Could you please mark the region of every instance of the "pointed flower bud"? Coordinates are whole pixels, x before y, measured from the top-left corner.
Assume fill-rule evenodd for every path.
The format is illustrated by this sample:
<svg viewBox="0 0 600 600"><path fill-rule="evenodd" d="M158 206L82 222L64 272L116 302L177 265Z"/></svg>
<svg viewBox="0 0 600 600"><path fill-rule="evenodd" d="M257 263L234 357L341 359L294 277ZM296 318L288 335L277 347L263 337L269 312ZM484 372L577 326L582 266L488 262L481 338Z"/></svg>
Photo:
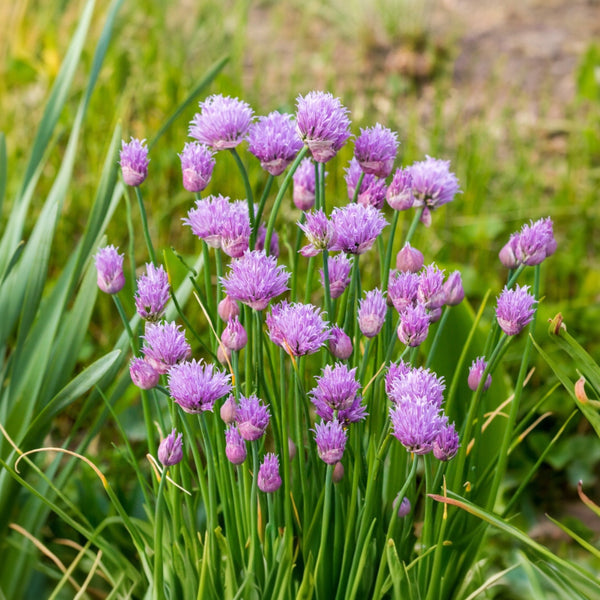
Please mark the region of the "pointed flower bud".
<svg viewBox="0 0 600 600"><path fill-rule="evenodd" d="M169 435L161 441L158 450L158 457L163 466L168 467L178 464L183 459L182 434L173 429Z"/></svg>
<svg viewBox="0 0 600 600"><path fill-rule="evenodd" d="M116 294L125 286L125 279L123 271L123 259L124 255L119 254L116 247L110 245L99 249L95 256L95 264L97 271L97 283L100 290L109 294Z"/></svg>
<svg viewBox="0 0 600 600"><path fill-rule="evenodd" d="M122 147L120 153L120 164L124 181L126 185L133 186L138 186L147 178L149 161L148 156L148 150L145 144L146 140L139 140L132 137L129 143L122 142Z"/></svg>
<svg viewBox="0 0 600 600"><path fill-rule="evenodd" d="M473 391L477 390L486 367L487 367L487 363L483 357L477 357L472 363L469 370L468 383L469 388ZM488 374L483 389L488 390L492 382L491 374Z"/></svg>
<svg viewBox="0 0 600 600"><path fill-rule="evenodd" d="M412 247L408 241L403 248L398 253L396 259L396 269L401 272L417 273L421 270L424 264L424 255L416 248Z"/></svg>

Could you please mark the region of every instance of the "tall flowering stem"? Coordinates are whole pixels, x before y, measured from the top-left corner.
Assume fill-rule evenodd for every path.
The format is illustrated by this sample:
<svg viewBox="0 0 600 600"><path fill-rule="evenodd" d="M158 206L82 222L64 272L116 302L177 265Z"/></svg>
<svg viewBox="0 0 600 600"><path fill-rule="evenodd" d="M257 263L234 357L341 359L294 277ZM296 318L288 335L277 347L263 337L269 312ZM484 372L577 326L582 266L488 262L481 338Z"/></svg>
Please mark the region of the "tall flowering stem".
<svg viewBox="0 0 600 600"><path fill-rule="evenodd" d="M327 567L324 558L324 554L328 541L331 505L332 489L332 477L334 465L328 464L326 469L325 494L323 508L320 543L315 568L315 575L318 581L327 581L326 572Z"/></svg>
<svg viewBox="0 0 600 600"><path fill-rule="evenodd" d="M412 239L426 207L422 206L418 207L415 214L405 238L404 243L409 243Z"/></svg>
<svg viewBox="0 0 600 600"><path fill-rule="evenodd" d="M235 161L243 180L247 198L249 219L250 221L251 232L255 231L256 227L254 211L254 204L252 188L248 176L247 171L235 147L229 149Z"/></svg>
<svg viewBox="0 0 600 600"><path fill-rule="evenodd" d="M275 177L271 174L269 174L262 194L256 214L255 221L256 223L260 224L263 212ZM251 250L255 248L256 239L258 231L258 227L252 228L249 246Z"/></svg>
<svg viewBox="0 0 600 600"><path fill-rule="evenodd" d="M139 186L135 186L135 191L138 202L142 224L142 227L147 248L151 261L154 265L158 265L155 252L149 230L147 215Z"/></svg>
<svg viewBox="0 0 600 600"><path fill-rule="evenodd" d="M324 284L325 304L326 309L329 321L332 321L335 317L331 295L330 286L328 260L329 257L327 248L322 251L323 265L323 280Z"/></svg>
<svg viewBox="0 0 600 600"><path fill-rule="evenodd" d="M154 560L154 571L153 600L161 600L164 596L163 571L164 573L163 554L163 544L162 535L163 531L164 503L164 498L167 467L165 470L160 479L156 500L154 531L154 549L155 553Z"/></svg>

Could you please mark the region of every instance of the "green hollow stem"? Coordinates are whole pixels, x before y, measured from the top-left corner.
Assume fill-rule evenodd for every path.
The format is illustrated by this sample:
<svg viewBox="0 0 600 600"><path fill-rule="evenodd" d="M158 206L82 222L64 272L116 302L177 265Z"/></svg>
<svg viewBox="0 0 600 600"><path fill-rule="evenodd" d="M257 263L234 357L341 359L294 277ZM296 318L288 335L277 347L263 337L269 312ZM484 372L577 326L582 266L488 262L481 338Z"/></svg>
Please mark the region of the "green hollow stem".
<svg viewBox="0 0 600 600"><path fill-rule="evenodd" d="M328 265L328 250L324 249L322 252L323 264L323 275L325 298L325 305L327 312L329 322L333 322L335 316L334 313L331 295L330 290L330 285Z"/></svg>
<svg viewBox="0 0 600 600"><path fill-rule="evenodd" d="M365 174L364 171L361 171L358 181L355 188L352 200L352 204L357 202L360 191Z"/></svg>
<svg viewBox="0 0 600 600"><path fill-rule="evenodd" d="M164 491L167 473L165 469L160 480L157 495L155 512L154 551L155 549L154 562L153 600L162 600L164 597L164 588L163 577L164 573L163 564L163 544L162 540L164 509Z"/></svg>
<svg viewBox="0 0 600 600"><path fill-rule="evenodd" d="M382 288L383 290L387 289L389 278L389 274L393 251L394 241L396 231L399 218L399 211L395 210L393 214L392 219L386 252L384 259L383 270L383 274L384 278L382 284Z"/></svg>
<svg viewBox="0 0 600 600"><path fill-rule="evenodd" d="M249 246L251 250L254 249L258 232L258 228L260 224L266 203L275 177L271 174L269 174L259 203L258 209L256 213L256 223L259 225L253 229L252 229Z"/></svg>
<svg viewBox="0 0 600 600"><path fill-rule="evenodd" d="M443 311L443 313L438 325L433 341L431 345L429 353L425 364L425 368L429 368L435 356L436 351L438 346L450 312L450 306L446 306Z"/></svg>
<svg viewBox="0 0 600 600"><path fill-rule="evenodd" d="M409 243L412 239L416 231L418 225L423 214L425 207L421 205L417 210L415 214L411 223L405 239L404 244Z"/></svg>
<svg viewBox="0 0 600 600"><path fill-rule="evenodd" d="M317 582L317 598L324 597L320 592L322 586L319 586L319 582L327 579L326 567L323 559L328 541L329 529L332 491L332 477L334 465L328 464L326 470L325 493L320 543L315 568L315 575Z"/></svg>
<svg viewBox="0 0 600 600"><path fill-rule="evenodd" d="M256 226L255 222L254 205L253 194L247 171L235 147L229 149L235 161L242 178L244 185L247 199L251 233L255 231Z"/></svg>
<svg viewBox="0 0 600 600"><path fill-rule="evenodd" d="M319 167L318 169L319 173L318 182L319 189L320 203L322 210L327 213L326 207L325 188L325 167L323 163L319 163Z"/></svg>
<svg viewBox="0 0 600 600"><path fill-rule="evenodd" d="M143 231L146 244L147 248L151 261L154 265L158 265L155 252L151 238L149 230L147 215L144 204L141 192L139 186L135 186L135 191L138 202L142 224Z"/></svg>
<svg viewBox="0 0 600 600"><path fill-rule="evenodd" d="M115 304L120 317L126 330L129 340L132 351L134 357L138 355L138 349L136 339L131 328L123 306L118 295L112 293L112 297Z"/></svg>
<svg viewBox="0 0 600 600"><path fill-rule="evenodd" d="M255 577L259 574L257 567L258 563L257 556L259 549L260 542L258 534L258 490L257 483L259 466L258 449L258 442L251 442L253 462L252 460L253 467L250 502L250 525L251 529L250 536L250 548L248 564L248 572L253 573Z"/></svg>

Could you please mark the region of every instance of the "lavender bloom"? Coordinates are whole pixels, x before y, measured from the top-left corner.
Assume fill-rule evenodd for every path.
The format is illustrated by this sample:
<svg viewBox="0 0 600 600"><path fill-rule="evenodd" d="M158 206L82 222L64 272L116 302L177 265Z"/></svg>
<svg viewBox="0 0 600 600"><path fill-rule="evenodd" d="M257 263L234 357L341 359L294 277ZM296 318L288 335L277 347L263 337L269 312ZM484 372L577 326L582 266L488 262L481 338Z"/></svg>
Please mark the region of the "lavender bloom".
<svg viewBox="0 0 600 600"><path fill-rule="evenodd" d="M329 333L327 323L322 316L321 310L311 304L294 303L290 304L285 300L272 307L271 311L266 318L266 323L269 330L270 339L293 356L301 356L314 353L329 339Z"/></svg>
<svg viewBox="0 0 600 600"><path fill-rule="evenodd" d="M384 179L377 179L374 175L366 174L363 177L360 189L357 198L357 202L365 206L369 205L382 210L385 201L386 193L386 185ZM352 158L349 167L345 169L346 174L345 179L347 186L349 199L353 200L360 176L363 172L356 158Z"/></svg>
<svg viewBox="0 0 600 600"><path fill-rule="evenodd" d="M514 233L510 236L509 240L501 250L499 253L499 258L501 262L506 268L511 269L516 269L519 265L519 261L516 256L516 247L518 243L519 237L519 233Z"/></svg>
<svg viewBox="0 0 600 600"><path fill-rule="evenodd" d="M419 282L417 293L417 302L422 304L427 310L433 310L442 307L446 301L446 296L444 288L444 271L439 269L435 264L430 264L420 273Z"/></svg>
<svg viewBox="0 0 600 600"><path fill-rule="evenodd" d="M275 257L266 255L263 251L246 251L242 257L232 261L228 275L220 279L226 293L230 298L244 303L257 310L264 310L272 298L276 297L288 289L287 284L290 274L286 272L284 266L278 266Z"/></svg>
<svg viewBox="0 0 600 600"><path fill-rule="evenodd" d="M393 507L397 509L397 515L400 519L406 516L411 513L411 505L410 501L407 496L403 497L401 502L399 496L397 496L393 503Z"/></svg>
<svg viewBox="0 0 600 600"><path fill-rule="evenodd" d="M344 409L337 411L334 410L331 405L327 403L319 397L314 397L311 399L314 407L315 413L322 418L324 422L329 422L335 419L344 427L348 427L351 423L358 422L366 418L367 415L366 408L362 402L362 396L357 394L351 405Z"/></svg>
<svg viewBox="0 0 600 600"><path fill-rule="evenodd" d="M358 311L358 322L361 333L369 338L375 337L380 331L384 323L387 310L387 304L383 293L377 288L367 292L365 298L360 300Z"/></svg>
<svg viewBox="0 0 600 600"><path fill-rule="evenodd" d="M240 433L236 425L232 425L226 429L225 434L226 443L225 452L228 459L231 463L237 465L242 463L246 460L247 454L246 442Z"/></svg>
<svg viewBox="0 0 600 600"><path fill-rule="evenodd" d="M250 125L248 132L249 151L260 160L262 168L275 177L280 175L293 160L303 145L298 136L292 115L272 112L267 116L262 116L255 122Z"/></svg>
<svg viewBox="0 0 600 600"><path fill-rule="evenodd" d="M340 423L336 419L325 423L321 423L315 424L315 439L319 456L325 463L333 465L340 461L344 452L347 439L347 434Z"/></svg>
<svg viewBox="0 0 600 600"><path fill-rule="evenodd" d="M305 212L305 223L298 222L297 224L307 237L309 244L301 248L299 252L305 257L316 256L323 250L328 249L331 245L335 235L333 225L322 210Z"/></svg>
<svg viewBox="0 0 600 600"><path fill-rule="evenodd" d="M188 212L188 218L183 218L183 223L190 226L194 235L205 241L210 247L217 248L221 248L221 225L228 214L230 210L229 197L217 196L208 196L200 200L196 201L196 208L192 209Z"/></svg>
<svg viewBox="0 0 600 600"><path fill-rule="evenodd" d="M412 190L412 176L409 168L406 169L398 168L395 173L392 181L387 189L386 195L386 199L390 207L395 210L400 211L408 210L414 205L415 201Z"/></svg>
<svg viewBox="0 0 600 600"><path fill-rule="evenodd" d="M154 388L159 383L160 375L151 365L141 358L134 358L130 363L130 374L132 381L138 388L146 390Z"/></svg>
<svg viewBox="0 0 600 600"><path fill-rule="evenodd" d="M487 363L483 357L477 357L472 363L469 370L468 383L469 388L473 391L477 390L484 372L487 366ZM490 386L492 382L492 378L490 374L488 374L482 390L487 390Z"/></svg>
<svg viewBox="0 0 600 600"><path fill-rule="evenodd" d="M425 402L414 402L406 401L395 405L390 410L390 417L392 424L392 434L411 452L415 454L426 454L430 452L438 435L446 423L446 419L435 405Z"/></svg>
<svg viewBox="0 0 600 600"><path fill-rule="evenodd" d="M496 316L500 327L507 335L516 335L522 331L522 329L532 321L535 310L534 305L536 301L533 295L528 292L530 286L522 286L516 285L515 289L508 289L506 286L497 300Z"/></svg>
<svg viewBox="0 0 600 600"><path fill-rule="evenodd" d="M341 363L337 363L333 368L331 365L326 365L322 372L321 376L316 378L318 384L309 394L314 403L322 402L330 407L334 410L345 410L351 407L355 400L361 384L356 380L356 368L350 369L345 365Z"/></svg>
<svg viewBox="0 0 600 600"><path fill-rule="evenodd" d="M421 270L424 264L424 258L422 253L417 248L413 248L408 241L398 253L396 259L396 269L401 272L407 272L416 273Z"/></svg>
<svg viewBox="0 0 600 600"><path fill-rule="evenodd" d="M172 429L171 433L165 438L161 442L158 449L158 458L165 468L178 464L183 459L182 434L177 432L176 429Z"/></svg>
<svg viewBox="0 0 600 600"><path fill-rule="evenodd" d="M408 305L400 314L400 322L397 332L399 338L402 343L408 346L413 347L420 345L427 337L430 323L430 319L423 305L419 304L414 306Z"/></svg>
<svg viewBox="0 0 600 600"><path fill-rule="evenodd" d="M277 456L273 453L267 453L264 458L263 462L260 467L258 473L257 484L260 490L266 493L272 493L276 491L281 487L282 481L279 472L279 461Z"/></svg>
<svg viewBox="0 0 600 600"><path fill-rule="evenodd" d="M310 158L304 158L296 170L293 176L293 202L297 208L304 211L309 210L315 205L315 166L313 162Z"/></svg>
<svg viewBox="0 0 600 600"><path fill-rule="evenodd" d="M213 151L206 145L195 142L185 143L182 153L178 155L181 161L183 186L188 192L197 193L203 191L207 186L211 179L215 163Z"/></svg>
<svg viewBox="0 0 600 600"><path fill-rule="evenodd" d="M189 135L200 142L218 150L234 148L242 142L248 131L253 115L253 110L247 103L238 99L219 94L210 96L203 102L199 103L201 112L194 115L189 127Z"/></svg>
<svg viewBox="0 0 600 600"><path fill-rule="evenodd" d="M349 126L348 109L343 106L338 98L334 98L332 94L313 90L304 96L298 96L296 117L298 130L302 140L308 147L315 161L321 163L329 161L341 148L350 136Z"/></svg>
<svg viewBox="0 0 600 600"><path fill-rule="evenodd" d="M157 323L147 322L145 330L145 334L141 337L144 341L142 349L145 359L159 374L166 374L175 365L188 358L191 354L191 348L185 338L184 332L180 330L180 326L173 322L161 322Z"/></svg>
<svg viewBox="0 0 600 600"><path fill-rule="evenodd" d="M392 375L388 372L388 378L386 378L386 390L391 401L395 404L399 404L403 402L422 403L427 403L441 409L443 402L443 394L445 386L443 377L439 377L433 372L428 369L421 367L417 369L412 368L403 362Z"/></svg>
<svg viewBox="0 0 600 600"><path fill-rule="evenodd" d="M264 245L266 240L266 236L267 228L263 222L259 227L257 232L257 236L255 244L255 250L264 250ZM279 237L276 231L274 229L272 232L268 254L277 258L279 257Z"/></svg>
<svg viewBox="0 0 600 600"><path fill-rule="evenodd" d="M225 347L233 351L238 351L244 348L247 343L247 334L245 329L239 321L237 316L229 320L227 325L223 331L221 337L221 341Z"/></svg>
<svg viewBox="0 0 600 600"><path fill-rule="evenodd" d="M170 288L168 275L162 266L157 267L150 263L146 263L146 273L139 278L137 282L137 292L135 296L135 303L138 314L144 319L150 321L157 321L162 314L169 299L169 292Z"/></svg>
<svg viewBox="0 0 600 600"><path fill-rule="evenodd" d="M239 306L237 302L229 297L230 296L225 296L219 303L217 309L218 313L220 317L223 321L229 321L231 318L239 316L240 312Z"/></svg>
<svg viewBox="0 0 600 600"><path fill-rule="evenodd" d="M229 205L229 209L223 216L221 220L219 229L221 240L221 247L226 254L234 258L238 258L243 256L244 252L249 249L249 243L251 232L250 222L247 202L238 200Z"/></svg>
<svg viewBox="0 0 600 600"><path fill-rule="evenodd" d="M363 254L371 248L375 240L381 233L387 222L379 210L371 206L364 206L352 203L340 208L334 208L331 217L335 232L335 239L330 249L334 251L341 251L352 254Z"/></svg>
<svg viewBox="0 0 600 600"><path fill-rule="evenodd" d="M455 429L454 423L443 426L437 436L433 443L433 453L436 459L443 461L447 461L453 458L457 453L459 445L459 436Z"/></svg>
<svg viewBox="0 0 600 600"><path fill-rule="evenodd" d="M206 411L212 411L216 400L231 392L230 375L220 371L211 364L207 364L202 361L191 360L174 366L169 372L168 379L169 391L175 402L187 413L196 414Z"/></svg>
<svg viewBox="0 0 600 600"><path fill-rule="evenodd" d="M352 341L348 335L339 327L336 325L331 328L329 341L328 343L331 354L336 358L342 360L346 360L351 356L353 349Z"/></svg>
<svg viewBox="0 0 600 600"><path fill-rule="evenodd" d="M453 271L448 277L443 286L443 288L445 299L445 304L451 306L455 306L461 303L465 296L464 289L462 283L461 273L458 271Z"/></svg>
<svg viewBox="0 0 600 600"><path fill-rule="evenodd" d="M545 218L529 224L525 224L518 233L512 234L508 243L504 246L499 255L501 261L507 268L515 268L521 264L529 266L533 266L541 263L547 257L553 254L556 249L556 243L553 232L553 224L551 218Z"/></svg>
<svg viewBox="0 0 600 600"><path fill-rule="evenodd" d="M412 179L412 192L415 198L415 206L424 206L430 209L434 209L453 200L455 195L460 192L458 181L456 177L449 169L450 161L445 161L427 156L425 161L415 162L410 168L410 172Z"/></svg>
<svg viewBox="0 0 600 600"><path fill-rule="evenodd" d="M130 142L126 143L122 140L122 147L120 153L120 164L124 181L126 185L133 186L138 186L147 178L149 161L148 156L148 150L145 144L146 140L139 140L131 137Z"/></svg>
<svg viewBox="0 0 600 600"><path fill-rule="evenodd" d="M409 272L398 272L392 269L388 283L388 298L391 302L398 313L402 313L407 307L411 307L415 305L417 301L417 295L420 278L417 274Z"/></svg>
<svg viewBox="0 0 600 600"><path fill-rule="evenodd" d="M350 282L350 274L353 262L346 254L339 254L328 258L328 269L331 299L335 299L342 295ZM321 283L324 287L323 269L320 269L320 277Z"/></svg>
<svg viewBox="0 0 600 600"><path fill-rule="evenodd" d="M390 394L395 382L403 379L405 375L411 371L412 367L401 359L398 363L391 363L388 368L385 378L385 388L386 394L390 395Z"/></svg>
<svg viewBox="0 0 600 600"><path fill-rule="evenodd" d="M123 259L124 255L119 254L116 247L110 245L99 249L95 256L95 264L97 271L97 284L100 290L109 294L116 294L125 286L125 279L123 271Z"/></svg>
<svg viewBox="0 0 600 600"><path fill-rule="evenodd" d="M374 127L363 129L355 142L355 149L354 154L362 170L367 174L371 174L377 177L384 178L390 175L397 152L399 143L397 139L397 133L392 131L378 123Z"/></svg>
<svg viewBox="0 0 600 600"><path fill-rule="evenodd" d="M228 425L233 424L235 420L237 412L237 404L234 396L230 394L221 406L220 411L221 420Z"/></svg>
<svg viewBox="0 0 600 600"><path fill-rule="evenodd" d="M236 420L240 435L247 441L254 441L260 438L265 432L269 423L270 414L269 410L256 395L251 395L247 397L240 395L236 413Z"/></svg>

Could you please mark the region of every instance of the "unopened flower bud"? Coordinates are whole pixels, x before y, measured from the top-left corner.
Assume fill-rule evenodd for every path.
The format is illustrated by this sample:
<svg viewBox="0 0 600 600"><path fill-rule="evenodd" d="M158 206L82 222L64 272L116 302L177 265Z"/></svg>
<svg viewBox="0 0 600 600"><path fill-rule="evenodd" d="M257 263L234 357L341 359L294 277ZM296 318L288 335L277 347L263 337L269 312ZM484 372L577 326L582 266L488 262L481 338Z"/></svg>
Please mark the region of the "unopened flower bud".
<svg viewBox="0 0 600 600"><path fill-rule="evenodd" d="M396 259L396 269L401 272L409 272L416 273L421 270L424 264L424 256L419 250L411 246L411 245L408 241L403 248L398 253Z"/></svg>
<svg viewBox="0 0 600 600"><path fill-rule="evenodd" d="M329 345L329 349L333 356L341 360L346 360L351 356L353 349L352 341L348 335L338 326L333 326L330 332Z"/></svg>
<svg viewBox="0 0 600 600"><path fill-rule="evenodd" d="M130 364L130 375L134 384L141 389L147 390L155 387L159 383L160 375L151 365L141 358L134 358Z"/></svg>
<svg viewBox="0 0 600 600"><path fill-rule="evenodd" d="M341 462L337 462L334 467L332 475L332 481L337 484L338 483L343 479L344 473L344 468L342 463Z"/></svg>
<svg viewBox="0 0 600 600"><path fill-rule="evenodd" d="M229 321L222 334L221 339L222 342L225 347L232 351L238 351L245 347L247 343L247 334L245 328L242 326L237 317L233 317Z"/></svg>
<svg viewBox="0 0 600 600"><path fill-rule="evenodd" d="M223 422L229 425L235 422L237 407L234 396L230 394L222 405L220 409L220 415Z"/></svg>
<svg viewBox="0 0 600 600"><path fill-rule="evenodd" d="M218 303L218 313L220 317L223 321L227 322L234 317L239 316L240 312L239 306L237 302L228 296L226 296Z"/></svg>
<svg viewBox="0 0 600 600"><path fill-rule="evenodd" d="M178 464L183 459L182 438L182 434L173 429L169 435L164 439L161 442L158 449L158 457L160 461L166 468Z"/></svg>
<svg viewBox="0 0 600 600"><path fill-rule="evenodd" d="M405 495L400 502L400 499L398 495L393 502L393 507L397 509L397 515L400 519L406 516L411 513L411 505L410 500Z"/></svg>
<svg viewBox="0 0 600 600"><path fill-rule="evenodd" d="M443 287L445 294L445 301L447 305L454 306L460 304L464 298L464 289L462 284L461 273L458 271L453 271L448 277Z"/></svg>

